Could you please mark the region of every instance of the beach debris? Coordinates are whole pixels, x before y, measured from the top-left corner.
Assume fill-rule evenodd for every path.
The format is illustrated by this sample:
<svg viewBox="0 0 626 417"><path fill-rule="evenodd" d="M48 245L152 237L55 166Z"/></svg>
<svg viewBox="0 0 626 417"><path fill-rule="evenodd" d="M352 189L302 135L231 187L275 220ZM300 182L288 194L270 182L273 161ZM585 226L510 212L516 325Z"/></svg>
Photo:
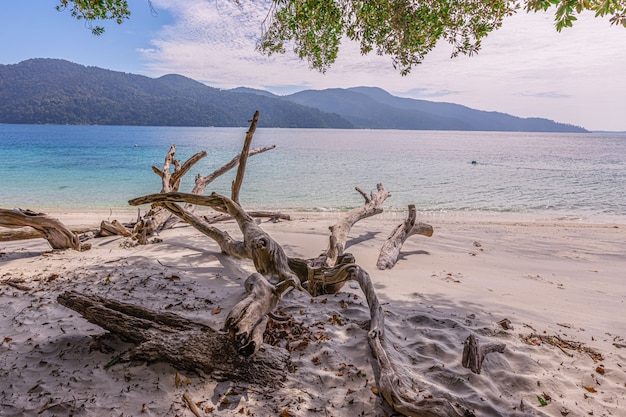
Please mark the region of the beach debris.
<svg viewBox="0 0 626 417"><path fill-rule="evenodd" d="M478 337L470 334L464 341L464 347L462 357L462 366L469 369L476 374L480 374L483 362L487 354L494 352L504 353L505 344L489 343L491 344L480 345Z"/></svg>
<svg viewBox="0 0 626 417"><path fill-rule="evenodd" d="M586 346L580 342L564 340L556 335L552 335L532 333L527 335L519 335L525 343L531 345L539 346L544 343L556 347L569 357L573 357L573 354L569 353L568 350L576 351L576 352L588 354L595 363L603 360L603 357L601 353L594 349Z"/></svg>
<svg viewBox="0 0 626 417"><path fill-rule="evenodd" d="M121 358L118 354L117 356L113 357L107 364L105 364L104 368L107 369L111 367L120 362Z"/></svg>
<svg viewBox="0 0 626 417"><path fill-rule="evenodd" d="M417 212L414 204L408 205L408 212L406 220L402 223L396 226L383 245L380 252L377 262L377 268L381 270L393 268L397 262L401 249L406 239L413 235L417 234L429 237L433 236L433 226L419 222L416 223L416 218Z"/></svg>
<svg viewBox="0 0 626 417"><path fill-rule="evenodd" d="M177 373L176 371L175 376L174 384L176 388L179 388L183 386L188 385L192 383L191 379L182 375L178 372Z"/></svg>
<svg viewBox="0 0 626 417"><path fill-rule="evenodd" d="M600 374L603 375L605 374L605 370L604 365L601 364L595 368L595 371Z"/></svg>
<svg viewBox="0 0 626 417"><path fill-rule="evenodd" d="M183 398L186 404L192 413L197 417L202 417L200 411L187 392L183 393Z"/></svg>
<svg viewBox="0 0 626 417"><path fill-rule="evenodd" d="M378 365L376 382L382 396L396 412L406 415L430 415L463 416L467 410L463 405L445 395L421 397L420 391L431 388L440 391L426 381L418 378L419 383L399 376L397 371L401 368L388 353L389 346L384 340L385 316L369 274L357 264L353 255L344 253L348 236L353 225L361 220L383 212L382 204L390 195L380 182L369 196L359 188L355 187L365 200L363 206L350 210L331 227L327 249L317 258L310 259L288 258L281 246L262 230L258 223L239 205L238 198L250 140L260 114L256 111L245 139L237 174L231 188L231 198L214 193L208 196L169 191L136 198L129 201L131 205L153 204L164 208L215 241L223 253L242 259L251 259L257 272L250 275L245 281L246 297L232 308L228 315L224 328L238 355L256 359L262 351L261 345L270 319L268 315L277 307L284 293L292 288L305 291L313 297L328 294L335 294L350 280L356 281L363 292L370 311L369 329L367 336L372 354ZM181 203L208 206L219 212L230 215L236 222L244 237L242 241L236 241L227 233L211 226L179 205ZM416 385L424 386L417 390Z"/></svg>
<svg viewBox="0 0 626 417"><path fill-rule="evenodd" d="M506 318L505 318L501 320L496 323L501 326L504 330L512 330L514 329L512 324L510 320Z"/></svg>
<svg viewBox="0 0 626 417"><path fill-rule="evenodd" d="M22 291L30 291L32 288L28 286L23 284L25 280L17 278L13 278L6 280L2 281L2 283Z"/></svg>
<svg viewBox="0 0 626 417"><path fill-rule="evenodd" d="M280 417L294 417L295 415L290 411L288 407L286 407L281 410Z"/></svg>
<svg viewBox="0 0 626 417"><path fill-rule="evenodd" d="M170 281L177 281L181 280L180 276L176 275L171 275L163 278Z"/></svg>
<svg viewBox="0 0 626 417"><path fill-rule="evenodd" d="M596 393L597 391L593 386L589 386L587 385L582 387L587 391L591 393Z"/></svg>
<svg viewBox="0 0 626 417"><path fill-rule="evenodd" d="M541 396L537 395L537 398L540 404L540 406L546 406L548 405L548 401Z"/></svg>
<svg viewBox="0 0 626 417"><path fill-rule="evenodd" d="M140 245L146 245L149 241L149 237L162 231L173 227L181 221L188 221L178 214L174 213L161 205L155 204L142 216L139 210L136 222L127 224L121 224L115 220L111 222L102 222L100 232L102 236L118 235L130 237ZM201 196L205 191L208 185L223 174L238 166L238 176L243 180L242 174L248 157L252 156L274 149L275 145L266 146L253 149L248 148L258 122L258 112L251 121L251 127L246 134L246 142L244 142L244 150L222 166L206 176L197 174L191 195ZM183 163L175 158L177 145L173 144L167 153L162 168L152 166L153 172L159 176L162 184L161 193L178 192L183 178L193 166L207 155L206 151L197 152ZM262 211L249 213L254 217L268 217L272 219L281 219L290 220L289 216L282 213ZM233 219L228 213L221 213L214 218L204 219L207 224ZM194 215L196 204L188 201L181 210L188 216L198 218ZM234 195L233 201L238 202L238 196ZM159 243L161 239L155 239L152 243ZM241 184L235 186L240 188Z"/></svg>

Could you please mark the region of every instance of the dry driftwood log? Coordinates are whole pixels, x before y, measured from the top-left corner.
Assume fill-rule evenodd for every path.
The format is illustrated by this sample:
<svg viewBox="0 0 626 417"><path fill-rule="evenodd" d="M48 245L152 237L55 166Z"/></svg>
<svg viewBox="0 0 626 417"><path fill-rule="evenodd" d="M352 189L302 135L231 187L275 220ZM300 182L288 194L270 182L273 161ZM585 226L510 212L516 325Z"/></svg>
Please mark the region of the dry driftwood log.
<svg viewBox="0 0 626 417"><path fill-rule="evenodd" d="M42 237L47 240L53 249L71 249L80 250L80 241L77 234L73 232L57 219L50 217L43 213L36 213L32 211L19 209L0 209L0 227L14 228L31 227L41 233Z"/></svg>
<svg viewBox="0 0 626 417"><path fill-rule="evenodd" d="M172 313L159 313L137 306L93 295L85 295L69 290L57 297L59 303L79 313L90 322L110 331L125 340L138 346L125 354L123 359L152 362L161 361L168 362L177 368L197 372L201 371L219 380L237 380L262 385L280 384L285 376L289 362L287 353L279 349L267 345L263 351L252 357L239 356L234 349L231 341L226 335L200 323L193 322Z"/></svg>
<svg viewBox="0 0 626 417"><path fill-rule="evenodd" d="M418 234L430 237L433 233L433 229L431 225L419 222L416 223L416 209L415 205L409 205L407 219L396 227L392 232L381 249L377 263L377 268L382 270L387 269L391 269L396 263L401 249L407 238L413 235Z"/></svg>

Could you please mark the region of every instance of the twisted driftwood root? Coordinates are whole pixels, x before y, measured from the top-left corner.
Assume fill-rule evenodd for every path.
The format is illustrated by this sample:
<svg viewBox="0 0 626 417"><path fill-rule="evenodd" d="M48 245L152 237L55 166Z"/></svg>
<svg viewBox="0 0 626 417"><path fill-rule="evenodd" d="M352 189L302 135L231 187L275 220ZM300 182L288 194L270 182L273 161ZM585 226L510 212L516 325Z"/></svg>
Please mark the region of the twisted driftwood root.
<svg viewBox="0 0 626 417"><path fill-rule="evenodd" d="M79 313L88 321L110 331L125 340L137 345L133 350L124 355L126 359L151 362L164 361L177 368L196 372L201 371L219 380L235 380L266 386L273 384L281 384L285 377L289 363L287 352L268 345L253 357L245 357L238 354L228 336L205 325L191 321L171 313L160 313L137 306L93 295L86 295L71 291L58 295L57 302Z"/></svg>
<svg viewBox="0 0 626 417"><path fill-rule="evenodd" d="M245 356L250 356L257 352L263 341L263 337L268 321L267 315L276 307L281 298L282 293L286 290L285 285L274 286L267 281L264 276L258 273L254 273L246 279L245 286L248 295L233 307L227 317L224 327L239 354ZM289 285L290 281L283 281Z"/></svg>

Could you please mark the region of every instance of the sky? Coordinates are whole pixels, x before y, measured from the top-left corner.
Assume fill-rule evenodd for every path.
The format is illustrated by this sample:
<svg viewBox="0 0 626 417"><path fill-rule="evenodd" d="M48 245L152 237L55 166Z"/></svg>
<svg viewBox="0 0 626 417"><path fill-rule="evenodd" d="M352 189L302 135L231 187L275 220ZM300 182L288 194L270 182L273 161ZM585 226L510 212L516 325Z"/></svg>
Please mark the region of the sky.
<svg viewBox="0 0 626 417"><path fill-rule="evenodd" d="M609 25L608 18L594 18L592 14L581 15L572 28L556 31L551 13L520 13L505 20L503 27L489 35L477 55L450 59L451 47L446 42L439 45L407 76L401 76L392 66L390 57L360 54L357 45L347 42L343 43L336 63L323 75L309 68L307 62L301 61L288 49L285 55L264 56L254 49L270 4L269 0L241 0L239 7L231 0L152 0L152 10L147 0L128 0L132 18L121 25L105 21L106 32L99 37L92 35L83 21L74 20L68 11L55 11L56 0L15 0L5 3L0 18L0 64L14 64L32 58L58 58L84 65L154 77L175 73L200 81L210 86L225 89L241 86L261 89L283 95L306 89L344 88L359 86L380 87L397 96L455 103L482 110L503 112L522 117L542 117L583 127L590 130L626 131L626 28Z"/></svg>

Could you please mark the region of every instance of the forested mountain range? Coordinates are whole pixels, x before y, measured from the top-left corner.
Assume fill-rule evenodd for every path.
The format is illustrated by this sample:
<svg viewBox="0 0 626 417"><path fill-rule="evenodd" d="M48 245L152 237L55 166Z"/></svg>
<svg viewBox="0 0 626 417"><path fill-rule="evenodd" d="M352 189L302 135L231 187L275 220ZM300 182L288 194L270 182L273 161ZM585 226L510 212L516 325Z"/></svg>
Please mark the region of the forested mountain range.
<svg viewBox="0 0 626 417"><path fill-rule="evenodd" d="M165 126L247 126L249 120L257 109L263 112L258 126L286 127L349 128L353 125L338 115L274 98L255 94L241 94L209 87L201 83L179 75L168 75L154 79L143 76L111 71L95 67L87 67L62 60L50 59L32 59L13 65L0 65L0 123L43 124L136 125Z"/></svg>
<svg viewBox="0 0 626 417"><path fill-rule="evenodd" d="M278 96L266 91L242 87L231 90L220 90L179 75L168 75L155 79L143 76L84 66L57 59L32 59L12 65L0 65L0 123L44 124L76 124L182 126L247 126L249 119L256 109L261 111L260 127L364 128L377 129L520 131L568 132L586 132L583 128L540 118L521 118L502 113L481 111L459 105L396 97L379 88L359 87L344 89L308 90L285 96Z"/></svg>
<svg viewBox="0 0 626 417"><path fill-rule="evenodd" d="M394 129L417 130L499 131L552 132L587 132L582 127L559 123L543 118L522 118L499 112L492 112L477 110L462 105L397 97L379 88L367 87L356 87L345 89L331 89L319 91L308 90L299 92L285 98L297 103L336 113L347 119L357 128L387 128L391 125Z"/></svg>

